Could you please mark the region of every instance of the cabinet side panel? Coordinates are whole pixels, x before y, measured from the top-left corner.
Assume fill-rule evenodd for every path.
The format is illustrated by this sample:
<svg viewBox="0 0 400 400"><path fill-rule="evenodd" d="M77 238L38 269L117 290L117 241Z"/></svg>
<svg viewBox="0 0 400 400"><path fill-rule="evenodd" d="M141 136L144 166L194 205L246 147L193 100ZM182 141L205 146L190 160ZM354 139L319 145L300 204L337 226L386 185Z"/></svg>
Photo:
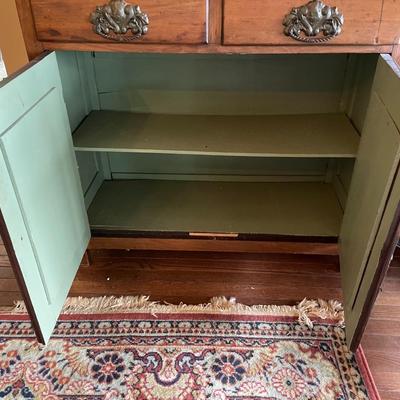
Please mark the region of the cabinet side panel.
<svg viewBox="0 0 400 400"><path fill-rule="evenodd" d="M63 98L65 102L72 132L77 128L92 109L97 108L97 90L94 83L94 72L92 69L92 55L87 53L67 52L57 52L57 61L59 69L63 92ZM85 153L77 152L76 155L83 194L84 192L86 206L88 207L99 186L101 185L103 178L99 170L95 153Z"/></svg>
<svg viewBox="0 0 400 400"><path fill-rule="evenodd" d="M57 52L57 60L62 86L64 100L66 104L69 119L72 132L79 125L84 118L91 110L91 109L88 103L87 94L83 85L82 79L84 78L81 74L79 68L77 56L76 52Z"/></svg>

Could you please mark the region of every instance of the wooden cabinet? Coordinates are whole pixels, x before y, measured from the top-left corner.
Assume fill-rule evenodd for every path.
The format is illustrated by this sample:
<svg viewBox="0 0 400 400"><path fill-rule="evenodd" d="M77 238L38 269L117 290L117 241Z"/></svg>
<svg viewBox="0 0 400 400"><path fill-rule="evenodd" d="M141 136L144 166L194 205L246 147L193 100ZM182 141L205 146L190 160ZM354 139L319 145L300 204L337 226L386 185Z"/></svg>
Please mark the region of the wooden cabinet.
<svg viewBox="0 0 400 400"><path fill-rule="evenodd" d="M355 344L365 317L363 310L376 286L373 282L382 262L381 255L392 227L400 197L398 170L400 158L399 106L400 72L389 55L188 55L114 54L60 52L49 54L0 86L0 199L2 231L40 339L45 342L49 337L90 237L99 238L105 248L142 246L149 249L172 243L170 248L238 250L240 246L259 251L284 239L289 250L311 241L328 247L338 241L350 345Z"/></svg>
<svg viewBox="0 0 400 400"><path fill-rule="evenodd" d="M0 85L0 225L40 341L47 341L91 235L90 247L240 251L275 251L276 247L294 252L339 251L350 346L356 345L368 314L367 310L395 237L392 233L400 197L398 170L400 157L399 109L400 73L390 56L373 53L392 52L400 30L398 0L338 1L326 8L317 0L297 12L314 15L308 37L303 29L298 35L285 36L283 22L292 9L303 5L299 0L276 3L255 0L249 5L233 0L156 0L140 0L140 9L122 0L16 0L29 56L40 54L39 60ZM43 50L56 49L57 53L42 54ZM325 35L316 28L322 25Z"/></svg>

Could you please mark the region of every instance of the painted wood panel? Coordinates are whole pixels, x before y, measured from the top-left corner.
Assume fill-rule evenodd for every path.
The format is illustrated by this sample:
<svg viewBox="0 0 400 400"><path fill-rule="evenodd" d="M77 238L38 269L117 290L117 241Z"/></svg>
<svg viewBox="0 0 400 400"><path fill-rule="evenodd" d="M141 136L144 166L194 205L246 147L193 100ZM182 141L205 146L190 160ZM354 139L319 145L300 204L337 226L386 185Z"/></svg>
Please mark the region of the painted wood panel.
<svg viewBox="0 0 400 400"><path fill-rule="evenodd" d="M57 62L61 80L63 93L63 98L65 102L68 114L70 126L72 131L78 127L91 110L98 108L98 98L93 67L92 58L90 54L71 52L57 52ZM85 202L88 207L95 192L101 183L103 178L98 166L96 154L77 152L76 155L81 183L82 189L85 196Z"/></svg>
<svg viewBox="0 0 400 400"><path fill-rule="evenodd" d="M397 173L381 222L377 233L375 241L361 280L357 295L353 304L352 308L348 307L346 309L347 314L346 333L350 341L353 336L357 327L357 323L361 317L366 300L374 278L384 245L386 239L391 225L394 221L396 210L400 202L400 175ZM392 318L394 315L388 315L388 318Z"/></svg>
<svg viewBox="0 0 400 400"><path fill-rule="evenodd" d="M349 303L353 302L379 225L393 178L400 158L400 136L398 130L388 114L383 104L375 92L373 92L360 144L358 156L356 161L340 238L341 250L341 263L344 276L343 285L344 292Z"/></svg>
<svg viewBox="0 0 400 400"><path fill-rule="evenodd" d="M362 132L369 103L371 90L374 79L376 67L379 55L373 54L369 54L367 55L358 55L355 57L353 71L347 71L347 75L354 75L349 79L352 81L350 85L351 87L351 92L348 103L345 107L347 113L358 131Z"/></svg>
<svg viewBox="0 0 400 400"><path fill-rule="evenodd" d="M359 317L367 295L373 275L377 268L377 262L391 222L390 217L397 206L398 199L391 194L391 190L397 193L396 188L392 190L393 182L400 161L400 132L398 126L400 114L400 73L389 57L381 56L378 62L376 74L358 153L339 240L342 280L342 285L344 293L349 342L351 342L355 330L359 323Z"/></svg>
<svg viewBox="0 0 400 400"><path fill-rule="evenodd" d="M245 4L239 0L224 0L224 20L223 43L227 45L283 45L300 46L305 44L286 36L283 32L283 20L293 7L298 7L308 2L301 0L285 0L278 2L267 0L252 0L251 5ZM342 11L345 21L341 34L323 46L338 45L377 44L378 32L382 6L382 0L367 0L361 1L335 0L332 4L326 3L337 7ZM389 40L387 44L392 44L394 40Z"/></svg>
<svg viewBox="0 0 400 400"><path fill-rule="evenodd" d="M75 52L56 52L58 67L62 84L63 98L66 104L70 125L72 131L76 129L92 108L89 97L89 92L84 84L84 80L88 79L87 75L79 69L79 57L82 58L82 56Z"/></svg>
<svg viewBox="0 0 400 400"><path fill-rule="evenodd" d="M289 181L325 181L329 163L329 159L310 158L275 158L207 156L155 154L136 154L111 152L106 154L106 161L113 179L145 179L194 180L249 181L267 182L272 181L284 182Z"/></svg>
<svg viewBox="0 0 400 400"><path fill-rule="evenodd" d="M25 284L45 341L49 338L89 240L90 234L72 144L70 128L61 91L61 85L55 54L51 54L12 80L5 82L0 88L0 187L0 205Z"/></svg>
<svg viewBox="0 0 400 400"><path fill-rule="evenodd" d="M138 114L125 112L93 111L74 134L74 144L76 149L83 151L97 151L143 153L210 155L268 157L355 157L357 151L359 136L347 117L343 114L322 114L271 116L221 116Z"/></svg>
<svg viewBox="0 0 400 400"><path fill-rule="evenodd" d="M340 104L348 57L344 55L276 55L272 56L260 55L186 55L122 54L112 54L96 53L93 60L100 105L100 109L149 113L182 114L250 115L259 114L291 114L341 112Z"/></svg>
<svg viewBox="0 0 400 400"><path fill-rule="evenodd" d="M160 43L197 44L206 43L206 10L207 4L205 0L186 0L182 2L178 0L140 0L141 11L147 13L150 22L148 33L132 43ZM38 39L42 41L87 42L103 42L110 43L110 41L94 33L90 21L90 16L97 6L105 4L107 0L67 0L31 0L31 2Z"/></svg>
<svg viewBox="0 0 400 400"><path fill-rule="evenodd" d="M92 228L163 232L224 232L319 236L338 236L342 215L341 208L331 185L322 183L264 183L220 182L170 181L162 180L131 180L117 181L104 182L88 211L89 219Z"/></svg>

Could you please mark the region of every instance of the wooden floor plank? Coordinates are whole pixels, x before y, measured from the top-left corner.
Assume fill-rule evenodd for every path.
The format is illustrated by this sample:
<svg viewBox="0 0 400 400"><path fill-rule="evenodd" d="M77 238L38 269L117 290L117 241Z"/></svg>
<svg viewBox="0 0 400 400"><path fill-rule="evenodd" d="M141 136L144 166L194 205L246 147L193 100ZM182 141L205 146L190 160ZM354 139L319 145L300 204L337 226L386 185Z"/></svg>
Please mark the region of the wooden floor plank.
<svg viewBox="0 0 400 400"><path fill-rule="evenodd" d="M0 267L9 267L10 265L10 263L7 255L0 255Z"/></svg>
<svg viewBox="0 0 400 400"><path fill-rule="evenodd" d="M134 295L145 294L156 300L163 300L175 303L184 302L193 304L207 302L212 296L235 296L238 301L248 304L264 304L268 303L293 304L307 296L325 297L327 286L332 296L341 299L340 281L337 262L328 264L318 264L309 257L299 256L286 257L286 262L280 263L275 255L236 260L236 255L223 254L219 256L202 254L195 258L186 253L180 257L157 253L153 257L145 256L139 257L133 253L131 258L128 251L116 258L100 252L94 260L94 265L79 270L70 294L76 296L88 293L99 295L109 294L120 295L127 294Z"/></svg>
<svg viewBox="0 0 400 400"><path fill-rule="evenodd" d="M362 340L362 345L373 376L382 400L387 400L400 399L400 274L400 270L397 266L397 259L395 266L390 268L372 312L372 317L369 321L365 334Z"/></svg>
<svg viewBox="0 0 400 400"><path fill-rule="evenodd" d="M399 305L382 305L376 304L374 307L373 312L372 310L371 318L379 320L398 321L400 321L400 309Z"/></svg>
<svg viewBox="0 0 400 400"><path fill-rule="evenodd" d="M368 329L362 340L362 345L365 351L369 351L369 350L373 351L376 349L383 352L387 353L396 352L396 353L400 352L400 336L395 336L396 332L393 332L393 335L386 335L383 341L381 334L371 334ZM373 321L371 323L373 326Z"/></svg>

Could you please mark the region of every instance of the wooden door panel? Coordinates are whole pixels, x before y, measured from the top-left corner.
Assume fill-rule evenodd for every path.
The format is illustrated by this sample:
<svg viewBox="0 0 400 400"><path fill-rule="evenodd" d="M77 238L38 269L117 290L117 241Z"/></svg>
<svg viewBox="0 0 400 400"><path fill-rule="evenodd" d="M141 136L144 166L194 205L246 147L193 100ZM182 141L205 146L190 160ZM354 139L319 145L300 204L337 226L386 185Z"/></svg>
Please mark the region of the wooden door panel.
<svg viewBox="0 0 400 400"><path fill-rule="evenodd" d="M77 168L67 114L61 92L61 86L55 54L51 54L19 76L0 87L0 104L4 104L8 101L15 105L20 103L19 113L14 113L10 120L6 109L0 107L0 193L0 203L1 211L6 227L3 227L10 239L9 254L15 254L14 266L18 271L25 295L26 303L32 305L34 317L37 321L39 337L47 341L55 324L87 245L90 236L87 218ZM38 82L34 79L39 75L44 78ZM31 96L26 96L23 102L24 92L30 92Z"/></svg>
<svg viewBox="0 0 400 400"><path fill-rule="evenodd" d="M149 33L130 43L153 43L200 44L206 42L206 0L133 0L128 3L133 5L139 4L142 12L147 14L149 19ZM37 36L40 41L75 42L100 42L117 43L104 38L93 31L90 19L91 13L95 11L97 6L101 6L108 3L108 0L31 0L31 4L36 28ZM128 32L126 36L132 35Z"/></svg>
<svg viewBox="0 0 400 400"><path fill-rule="evenodd" d="M395 179L398 170L400 155L400 133L399 129L400 113L400 74L397 68L389 56L381 56L378 61L371 97L363 129L357 158L355 166L339 240L342 284L344 294L348 342L353 343L354 334L360 324L364 323L360 317L360 313L369 297L368 292L374 289L371 285L375 273L378 269L378 262L384 243L389 231L398 200L398 189L395 185L400 185L400 181Z"/></svg>
<svg viewBox="0 0 400 400"><path fill-rule="evenodd" d="M250 5L239 0L224 0L224 19L223 40L224 44L233 45L304 45L304 43L284 35L282 22L285 16L290 12L293 7L298 7L307 3L307 0L284 0L279 2L268 0L253 0ZM367 0L363 1L347 0L326 0L325 3L330 6L336 6L344 14L344 25L340 35L326 43L334 45L341 44L355 45L360 44L376 44L382 5L382 0Z"/></svg>

